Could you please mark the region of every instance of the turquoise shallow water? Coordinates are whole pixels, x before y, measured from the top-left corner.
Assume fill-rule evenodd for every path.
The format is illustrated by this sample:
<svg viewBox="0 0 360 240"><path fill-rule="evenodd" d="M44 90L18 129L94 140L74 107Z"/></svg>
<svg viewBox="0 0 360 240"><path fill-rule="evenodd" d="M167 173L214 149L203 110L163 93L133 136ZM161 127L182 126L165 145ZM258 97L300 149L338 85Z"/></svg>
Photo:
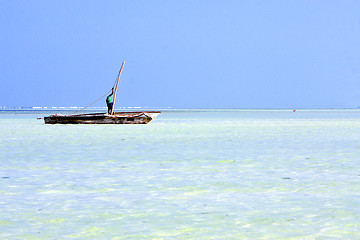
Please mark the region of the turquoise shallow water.
<svg viewBox="0 0 360 240"><path fill-rule="evenodd" d="M208 110L204 111L167 111L147 125L45 125L35 118L43 116L42 112L30 111L0 111L0 239L360 239L360 110L300 110L294 113L290 110L234 110L230 111Z"/></svg>

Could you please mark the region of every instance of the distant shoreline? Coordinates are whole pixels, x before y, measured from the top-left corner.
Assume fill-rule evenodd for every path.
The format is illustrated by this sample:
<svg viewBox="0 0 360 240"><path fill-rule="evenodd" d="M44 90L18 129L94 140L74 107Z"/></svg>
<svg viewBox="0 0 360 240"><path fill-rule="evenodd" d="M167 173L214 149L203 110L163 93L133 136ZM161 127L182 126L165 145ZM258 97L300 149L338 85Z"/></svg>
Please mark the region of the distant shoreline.
<svg viewBox="0 0 360 240"><path fill-rule="evenodd" d="M168 112L175 111L205 111L203 112L210 111L328 111L333 110L360 111L360 108L171 108L141 107L124 107L122 108L117 108L116 111L143 111L148 110L170 111ZM32 111L49 112L64 111L68 112L75 111L79 111L79 110L88 112L91 111L105 111L108 109L105 107L96 107L80 110L84 107L0 107L0 112Z"/></svg>

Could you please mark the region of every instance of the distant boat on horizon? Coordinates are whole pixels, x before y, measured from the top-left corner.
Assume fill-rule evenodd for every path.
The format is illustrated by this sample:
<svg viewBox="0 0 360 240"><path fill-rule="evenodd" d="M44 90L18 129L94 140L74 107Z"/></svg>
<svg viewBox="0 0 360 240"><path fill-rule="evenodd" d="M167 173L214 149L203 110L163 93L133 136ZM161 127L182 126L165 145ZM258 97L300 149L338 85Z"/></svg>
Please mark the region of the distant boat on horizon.
<svg viewBox="0 0 360 240"><path fill-rule="evenodd" d="M126 112L114 112L117 91L121 75L124 66L125 60L121 66L115 87L114 97L113 101L113 105L110 113L101 113L79 114L74 115L72 114L68 115L56 114L51 115L43 118L46 125L47 124L146 124L157 117L161 112L159 111L148 111ZM93 103L86 107L74 113L79 112L87 108L95 103L101 99L109 93L109 92L102 97ZM42 119L41 117L37 119Z"/></svg>

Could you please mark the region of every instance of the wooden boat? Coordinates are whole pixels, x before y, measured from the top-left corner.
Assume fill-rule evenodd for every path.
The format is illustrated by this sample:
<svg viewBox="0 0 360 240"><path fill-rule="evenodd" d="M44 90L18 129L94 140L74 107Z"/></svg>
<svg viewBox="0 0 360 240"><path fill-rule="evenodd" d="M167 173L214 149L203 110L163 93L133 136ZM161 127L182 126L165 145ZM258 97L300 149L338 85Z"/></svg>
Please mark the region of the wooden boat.
<svg viewBox="0 0 360 240"><path fill-rule="evenodd" d="M125 61L122 64L117 80L114 94L113 107L110 114L106 113L101 113L79 114L63 115L59 114L51 115L47 117L44 117L45 124L146 124L157 117L161 112L159 111L153 111L131 112L114 112L115 103L116 99L116 95L122 71ZM109 93L109 92L102 97L90 105L80 110L81 111L95 103L101 99Z"/></svg>
<svg viewBox="0 0 360 240"><path fill-rule="evenodd" d="M45 124L146 124L157 117L161 112L157 111L145 111L143 112L116 112L112 115L105 113L93 113L89 114L69 115L58 115L58 114L47 116L49 117L44 117Z"/></svg>

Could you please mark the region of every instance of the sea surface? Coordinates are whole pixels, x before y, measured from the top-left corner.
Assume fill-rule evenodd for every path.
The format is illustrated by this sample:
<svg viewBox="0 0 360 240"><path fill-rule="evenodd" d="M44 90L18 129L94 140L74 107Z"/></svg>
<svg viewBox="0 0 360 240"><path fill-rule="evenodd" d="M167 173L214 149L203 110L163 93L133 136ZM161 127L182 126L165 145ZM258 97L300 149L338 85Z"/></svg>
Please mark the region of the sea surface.
<svg viewBox="0 0 360 240"><path fill-rule="evenodd" d="M0 239L235 239L360 239L360 109L348 110L244 110L167 110L147 125L45 125L42 120L35 119L55 112L49 111L0 111Z"/></svg>

